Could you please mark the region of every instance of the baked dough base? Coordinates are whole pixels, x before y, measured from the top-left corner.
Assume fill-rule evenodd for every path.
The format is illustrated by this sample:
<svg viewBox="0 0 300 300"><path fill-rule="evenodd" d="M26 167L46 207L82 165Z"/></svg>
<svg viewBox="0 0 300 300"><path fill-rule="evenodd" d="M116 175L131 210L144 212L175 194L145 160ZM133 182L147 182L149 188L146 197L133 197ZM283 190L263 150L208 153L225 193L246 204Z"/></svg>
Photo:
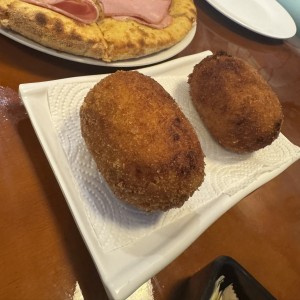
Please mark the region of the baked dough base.
<svg viewBox="0 0 300 300"><path fill-rule="evenodd" d="M196 18L196 9L193 0L173 0L169 12L172 17L172 21L171 25L163 29L155 29L138 23L132 20L121 21L110 18L102 18L98 22L90 24L84 24L45 8L37 6L17 0L1 0L0 7L0 16L1 26L16 32L27 38L47 47L67 53L89 57L109 62L140 57L155 53L168 48L174 45L183 39L191 29Z"/></svg>

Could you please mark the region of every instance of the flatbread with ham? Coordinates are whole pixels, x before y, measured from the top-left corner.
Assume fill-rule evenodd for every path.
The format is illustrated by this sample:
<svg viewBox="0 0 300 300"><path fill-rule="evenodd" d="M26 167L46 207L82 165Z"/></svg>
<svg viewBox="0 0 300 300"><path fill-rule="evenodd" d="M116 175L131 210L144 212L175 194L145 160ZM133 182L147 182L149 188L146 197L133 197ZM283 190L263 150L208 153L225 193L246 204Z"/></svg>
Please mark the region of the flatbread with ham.
<svg viewBox="0 0 300 300"><path fill-rule="evenodd" d="M174 45L183 39L191 29L196 17L196 10L193 0L0 0L0 16L1 26L16 32L42 45L68 53L94 58L108 62L140 57L161 51Z"/></svg>

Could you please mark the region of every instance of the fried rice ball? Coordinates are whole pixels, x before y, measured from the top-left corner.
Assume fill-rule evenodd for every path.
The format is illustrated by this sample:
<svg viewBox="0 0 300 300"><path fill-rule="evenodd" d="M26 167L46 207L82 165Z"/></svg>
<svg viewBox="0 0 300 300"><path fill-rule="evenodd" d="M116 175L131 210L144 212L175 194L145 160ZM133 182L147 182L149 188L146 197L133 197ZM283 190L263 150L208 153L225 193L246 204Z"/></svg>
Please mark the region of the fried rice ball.
<svg viewBox="0 0 300 300"><path fill-rule="evenodd" d="M120 199L148 212L163 211L181 206L199 187L204 179L204 157L199 140L193 128L174 100L163 88L160 84L153 79L136 71L118 71L115 73L107 76L94 86L88 93L80 109L81 131L87 146L95 161L100 172L105 179L114 194Z"/></svg>
<svg viewBox="0 0 300 300"><path fill-rule="evenodd" d="M269 85L256 70L256 69L241 59L232 57L224 52L219 52L206 58L195 66L192 73L189 76L188 82L190 87L190 94L195 107L199 114L203 122L213 137L226 149L239 153L253 152L271 144L278 137L283 120L283 114L281 105L277 96Z"/></svg>

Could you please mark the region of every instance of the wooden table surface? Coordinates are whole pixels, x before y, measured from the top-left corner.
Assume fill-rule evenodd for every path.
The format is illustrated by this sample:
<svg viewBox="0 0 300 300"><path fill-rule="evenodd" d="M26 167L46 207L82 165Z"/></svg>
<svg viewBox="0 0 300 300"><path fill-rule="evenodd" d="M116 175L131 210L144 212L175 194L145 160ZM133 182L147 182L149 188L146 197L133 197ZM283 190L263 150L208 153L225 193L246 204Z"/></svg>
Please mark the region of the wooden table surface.
<svg viewBox="0 0 300 300"><path fill-rule="evenodd" d="M22 83L36 82L69 77L112 72L116 69L88 65L72 62L44 54L17 43L1 35L0 37L0 226L0 299L52 299L107 299L100 277L73 219L60 188L34 131L27 113L18 96L18 86ZM278 299L299 299L300 267L300 164L299 160L278 176L246 197L221 217L200 236L192 245L164 269L152 278L155 299L182 299L188 278L220 255L229 255L241 264ZM198 19L196 36L190 45L176 57L184 56L206 50L225 50L230 54L244 59L257 68L277 93L283 106L285 117L282 132L293 144L300 145L300 50L291 46L289 41L285 41L266 38L242 28L229 20L213 9L205 1L197 1ZM76 298L79 289L82 298Z"/></svg>

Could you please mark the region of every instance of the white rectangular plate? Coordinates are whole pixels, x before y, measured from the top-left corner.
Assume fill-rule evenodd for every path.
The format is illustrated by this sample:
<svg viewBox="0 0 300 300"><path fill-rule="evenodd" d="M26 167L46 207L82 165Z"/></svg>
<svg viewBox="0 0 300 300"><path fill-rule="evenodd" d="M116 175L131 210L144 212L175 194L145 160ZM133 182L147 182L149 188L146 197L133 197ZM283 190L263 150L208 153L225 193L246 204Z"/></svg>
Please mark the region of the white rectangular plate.
<svg viewBox="0 0 300 300"><path fill-rule="evenodd" d="M299 148L291 144L281 135L283 141L291 151L287 157L278 164L262 172L252 181L248 182L232 195L223 192L220 197L203 205L198 209L188 214L176 221L153 232L148 236L142 237L132 244L107 252L103 251L84 211L83 200L74 185L74 180L71 167L52 122L48 102L48 91L50 86L80 82L91 82L98 81L107 75L95 75L82 77L70 78L53 81L20 85L20 94L27 110L33 126L65 196L66 200L103 281L104 286L110 298L115 299L124 299L150 278L160 271L186 249L189 245L219 217L245 196L280 173L300 157ZM201 53L174 60L155 66L138 70L140 72L153 77L168 76L188 76L192 71L194 66L212 52L207 51ZM213 156L207 158L214 160Z"/></svg>

